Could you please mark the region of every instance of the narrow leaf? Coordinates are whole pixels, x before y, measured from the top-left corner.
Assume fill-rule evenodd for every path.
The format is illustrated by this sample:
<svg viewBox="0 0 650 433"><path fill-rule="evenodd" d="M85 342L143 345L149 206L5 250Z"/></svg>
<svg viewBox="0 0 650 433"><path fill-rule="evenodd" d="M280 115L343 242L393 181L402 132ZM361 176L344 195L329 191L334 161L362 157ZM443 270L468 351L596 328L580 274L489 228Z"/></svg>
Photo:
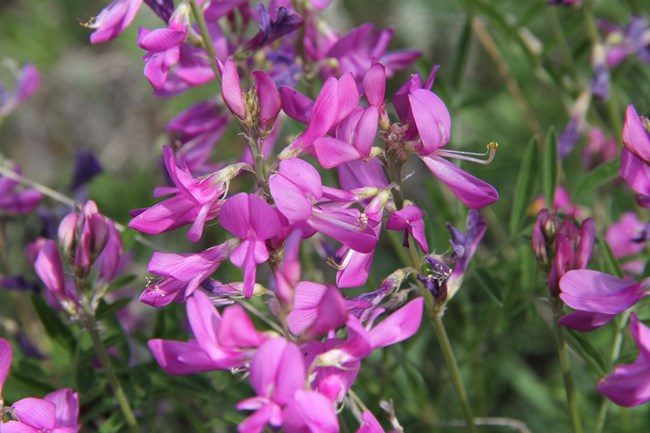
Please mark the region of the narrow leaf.
<svg viewBox="0 0 650 433"><path fill-rule="evenodd" d="M578 185L575 195L580 196L584 193L594 191L600 187L612 181L618 177L620 164L620 159L618 157L614 159L598 166L586 174Z"/></svg>
<svg viewBox="0 0 650 433"><path fill-rule="evenodd" d="M615 276L619 278L624 278L624 274L621 268L619 261L617 260L608 244L602 238L598 237L597 240L598 245L602 253L602 259L603 263L604 271Z"/></svg>
<svg viewBox="0 0 650 433"><path fill-rule="evenodd" d="M533 198L537 176L537 172L538 142L534 137L528 145L524 154L516 184L510 220L510 232L512 236L520 229L526 215L528 207L533 203Z"/></svg>
<svg viewBox="0 0 650 433"><path fill-rule="evenodd" d="M547 207L552 208L554 200L554 196L558 181L559 163L557 144L558 138L555 130L551 129L547 135L543 153L543 173L542 177L543 183L543 190Z"/></svg>
<svg viewBox="0 0 650 433"><path fill-rule="evenodd" d="M597 376L602 377L607 374L606 364L601 354L589 341L583 334L567 328L566 333L570 347L578 353L593 369Z"/></svg>

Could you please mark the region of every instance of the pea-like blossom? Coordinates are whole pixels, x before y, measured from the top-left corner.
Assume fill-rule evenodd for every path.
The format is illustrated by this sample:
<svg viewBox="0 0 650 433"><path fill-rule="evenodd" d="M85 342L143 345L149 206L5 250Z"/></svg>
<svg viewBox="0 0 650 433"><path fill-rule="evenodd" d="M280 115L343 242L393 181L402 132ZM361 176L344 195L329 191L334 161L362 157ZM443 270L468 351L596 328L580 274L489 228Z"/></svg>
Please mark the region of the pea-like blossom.
<svg viewBox="0 0 650 433"><path fill-rule="evenodd" d="M248 364L255 348L259 346L267 339L266 335L257 331L252 322L240 305L233 305L226 308L221 316L206 294L201 291L197 291L188 298L186 306L187 315L194 337L186 342L182 342L160 339L153 339L148 342L149 347L158 363L168 374L181 375L207 371L224 370L244 366Z"/></svg>
<svg viewBox="0 0 650 433"><path fill-rule="evenodd" d="M244 296L248 298L252 296L256 278L257 265L266 262L269 257L269 251L266 246L265 241L277 235L281 228L279 220L273 208L260 197L252 194L240 193L225 201L221 209L220 222L222 227L241 239L242 243L231 253L230 259L233 264L244 269Z"/></svg>
<svg viewBox="0 0 650 433"><path fill-rule="evenodd" d="M0 431L8 433L77 433L81 428L79 421L79 395L70 389L65 388L53 392L42 398L27 397L16 402L7 410L2 410L3 419L0 425ZM10 368L12 359L12 348L8 341L0 338L0 409L3 409L2 389Z"/></svg>
<svg viewBox="0 0 650 433"><path fill-rule="evenodd" d="M632 314L629 327L633 338L639 352L639 355L633 364L620 365L615 368L612 373L601 380L598 386L598 391L605 395L607 398L619 406L630 407L638 406L650 401L650 329L641 322L635 314Z"/></svg>
<svg viewBox="0 0 650 433"><path fill-rule="evenodd" d="M404 236L403 247L409 247L409 243L408 239L411 235L416 241L424 253L428 253L428 246L425 233L424 219L424 212L418 207L414 205L409 205L398 211L391 213L386 223L387 230L404 231Z"/></svg>
<svg viewBox="0 0 650 433"><path fill-rule="evenodd" d="M170 147L163 147L163 156L168 173L175 187L159 187L154 190L155 197L173 194L173 196L147 209L138 209L131 212L133 218L128 226L148 234L156 234L168 231L187 224L193 224L186 237L194 242L199 240L202 234L205 223L217 217L221 206L222 197L226 192L230 182L246 164L236 164L200 178L194 178L187 167L178 167L174 153Z"/></svg>
<svg viewBox="0 0 650 433"><path fill-rule="evenodd" d="M86 27L94 30L90 37L91 44L96 44L106 42L115 38L121 34L133 21L142 3L142 0L115 0L101 11L99 15L88 23L84 24Z"/></svg>
<svg viewBox="0 0 650 433"><path fill-rule="evenodd" d="M564 303L576 311L562 318L560 324L582 331L590 331L606 324L619 314L636 304L641 299L650 293L650 283L647 279L639 281L624 280L605 273L585 269L568 271L560 280L559 285L561 291L559 296Z"/></svg>

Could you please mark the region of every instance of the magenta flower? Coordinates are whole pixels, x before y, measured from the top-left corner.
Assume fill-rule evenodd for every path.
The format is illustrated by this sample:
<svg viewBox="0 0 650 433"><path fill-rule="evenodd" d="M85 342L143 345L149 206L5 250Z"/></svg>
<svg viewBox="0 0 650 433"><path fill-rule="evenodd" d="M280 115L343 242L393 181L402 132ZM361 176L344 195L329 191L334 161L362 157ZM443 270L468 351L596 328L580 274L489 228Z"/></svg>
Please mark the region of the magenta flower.
<svg viewBox="0 0 650 433"><path fill-rule="evenodd" d="M115 0L101 11L98 16L84 26L96 30L90 35L90 40L92 44L102 43L113 39L120 35L133 21L142 3L142 0Z"/></svg>
<svg viewBox="0 0 650 433"><path fill-rule="evenodd" d="M409 243L408 239L409 235L414 238L424 253L428 253L428 246L425 233L425 229L423 220L424 216L424 212L418 207L414 205L409 205L398 211L391 213L386 223L387 230L404 231L404 237L403 246L409 248Z"/></svg>
<svg viewBox="0 0 650 433"><path fill-rule="evenodd" d="M345 324L347 317L347 307L344 298L336 287L308 281L304 281L296 284L293 306L288 318L289 329L295 335L303 335L308 339L319 337Z"/></svg>
<svg viewBox="0 0 650 433"><path fill-rule="evenodd" d="M130 212L134 218L129 222L129 227L148 234L156 234L171 230L186 224L193 223L187 235L191 241L195 242L199 240L206 222L217 217L221 203L222 197L226 192L230 181L245 164L235 164L201 178L194 178L187 167L181 168L177 167L175 155L170 147L163 147L163 155L166 167L175 187L161 187L154 189L154 196L160 196L172 194L175 195L147 209L140 209Z"/></svg>
<svg viewBox="0 0 650 433"><path fill-rule="evenodd" d="M155 89L161 89L167 79L171 67L177 64L180 58L180 47L187 37L188 31L189 10L185 3L181 3L170 19L168 27L159 29L151 30L144 28L140 28L137 41L137 46L149 52L142 58L146 63L144 71L144 75Z"/></svg>
<svg viewBox="0 0 650 433"><path fill-rule="evenodd" d="M588 133L588 140L586 145L583 149L583 165L588 169L592 169L598 165L614 159L618 152L618 147L616 139L605 137L603 131L597 128L591 128Z"/></svg>
<svg viewBox="0 0 650 433"><path fill-rule="evenodd" d="M322 182L319 174L311 165L297 158L290 158L280 162L280 170L270 178L269 182L271 193L278 209L292 225L303 223L315 230L333 238L350 248L363 253L367 253L373 250L377 242L377 236L374 230L357 209L335 209L317 206L324 194Z"/></svg>
<svg viewBox="0 0 650 433"><path fill-rule="evenodd" d="M338 269L336 283L339 288L359 287L366 283L374 257L375 249L365 253L356 251L343 245L336 255L341 258L340 262L334 266ZM387 191L382 191L370 202L364 211L368 221L368 225L373 228L378 239L381 231L383 212L384 207L390 196Z"/></svg>
<svg viewBox="0 0 650 433"><path fill-rule="evenodd" d="M17 78L14 90L10 95L0 81L0 119L8 115L29 98L37 91L40 85L40 76L35 66L28 63L23 66Z"/></svg>
<svg viewBox="0 0 650 433"><path fill-rule="evenodd" d="M419 155L427 166L458 198L464 205L474 209L484 207L498 200L498 194L494 187L462 170L443 157L458 157L462 159L468 159L461 154L442 149L450 140L451 122L448 110L440 98L432 92L425 89L416 89L410 93L409 100L415 124L421 140L421 146L416 149ZM495 148L488 145L489 154L493 155Z"/></svg>
<svg viewBox="0 0 650 433"><path fill-rule="evenodd" d="M375 32L373 23L365 23L349 32L332 45L326 53L326 57L332 57L338 59L338 70L341 75L351 73L357 81L361 81L364 75L375 62L381 63L386 69L386 75L392 78L394 71L407 69L422 53L417 50L406 50L386 52L393 34L393 29L382 29Z"/></svg>
<svg viewBox="0 0 650 433"><path fill-rule="evenodd" d="M303 21L301 17L291 9L282 6L278 7L273 16L270 15L263 4L259 4L257 8L257 19L259 23L259 32L252 37L245 45L245 49L256 50L263 46L268 45L285 35L290 33L297 29L303 25Z"/></svg>
<svg viewBox="0 0 650 433"><path fill-rule="evenodd" d="M265 241L277 235L281 228L280 223L274 209L259 196L243 193L239 193L225 201L221 209L220 222L222 227L241 239L242 243L230 255L231 262L237 266L244 268L244 296L248 298L252 297L256 276L257 264L266 262L269 257L269 252L266 246Z"/></svg>
<svg viewBox="0 0 650 433"><path fill-rule="evenodd" d="M230 116L222 113L216 102L212 101L204 101L190 107L176 116L167 124L166 129L170 136L170 141L181 143L180 148L176 151L177 162L182 166L187 166L190 172L203 174L208 173L214 169L214 165L209 162L215 147L225 132L229 122Z"/></svg>
<svg viewBox="0 0 650 433"><path fill-rule="evenodd" d="M644 280L639 282L623 280L607 274L591 270L582 269L569 271L560 279L559 286L561 291L560 298L569 306L577 311L566 316L559 320L561 324L584 332L593 330L609 322L617 315L634 305L641 299L649 294L650 281Z"/></svg>
<svg viewBox="0 0 650 433"><path fill-rule="evenodd" d="M182 300L192 295L202 282L218 269L222 262L226 260L239 244L239 239L232 239L221 244L197 254L172 254L155 252L150 261L147 268L150 273L163 277L162 281L158 281L148 285L140 297L140 301L155 307L163 307L176 300Z"/></svg>
<svg viewBox="0 0 650 433"><path fill-rule="evenodd" d="M645 238L646 224L639 220L635 213L631 212L627 212L622 215L619 221L610 225L606 231L605 238L616 258L627 258L638 254L646 248ZM623 262L623 268L628 271L638 274L642 273L645 266L644 260L633 260Z"/></svg>
<svg viewBox="0 0 650 433"><path fill-rule="evenodd" d="M14 403L9 411L3 412L5 417L0 424L0 431L8 433L76 433L82 428L79 424L79 401L78 394L66 388L48 394L43 399L27 397ZM4 402L1 395L2 389L10 368L12 359L12 348L8 341L0 338L0 410Z"/></svg>
<svg viewBox="0 0 650 433"><path fill-rule="evenodd" d="M602 379L598 386L598 391L605 395L606 397L619 406L630 407L638 406L645 403L650 400L650 329L640 322L636 314L631 314L630 329L636 345L639 351L639 355L633 364L622 365L617 366L611 374Z"/></svg>
<svg viewBox="0 0 650 433"><path fill-rule="evenodd" d="M236 407L241 410L255 410L254 414L250 416L239 425L239 433L260 433L268 423L276 429L283 425L288 432L316 432L321 431L312 429L321 425L326 428L325 432L338 432L338 423L333 405L325 399L315 396L316 392L305 390L306 369L304 357L298 346L281 338L274 338L264 343L255 354L250 365L250 382L258 396L241 401Z"/></svg>
<svg viewBox="0 0 650 433"><path fill-rule="evenodd" d="M223 315L219 314L206 294L201 291L196 291L187 301L187 315L194 337L187 342L181 342L158 339L152 339L147 343L159 365L169 374L178 375L217 370L224 370L240 367L247 365L252 354L250 350L259 346L266 340L266 336L256 330L252 322L240 305L233 305L225 309Z"/></svg>
<svg viewBox="0 0 650 433"><path fill-rule="evenodd" d="M232 113L248 128L256 126L260 135L268 136L274 125L281 108L281 102L280 95L272 78L265 71L256 71L252 73L256 86L251 90L255 95L255 101L244 101L245 94L241 91L240 78L235 63L230 58L223 67L222 88L222 94L224 101Z"/></svg>
<svg viewBox="0 0 650 433"><path fill-rule="evenodd" d="M12 214L25 214L31 212L40 202L43 196L41 192L31 189L25 189L19 188L18 182L6 176L0 176L0 210ZM14 173L21 174L21 169L16 165L11 169Z"/></svg>
<svg viewBox="0 0 650 433"><path fill-rule="evenodd" d="M291 117L303 123L307 123L307 127L303 134L292 143L289 148L298 154L302 152L312 152L314 143L318 139L323 137L334 127L358 107L360 98L358 89L351 74L345 74L338 80L332 77L326 80L316 100L313 104L309 98L292 89L284 87L280 89L283 110Z"/></svg>

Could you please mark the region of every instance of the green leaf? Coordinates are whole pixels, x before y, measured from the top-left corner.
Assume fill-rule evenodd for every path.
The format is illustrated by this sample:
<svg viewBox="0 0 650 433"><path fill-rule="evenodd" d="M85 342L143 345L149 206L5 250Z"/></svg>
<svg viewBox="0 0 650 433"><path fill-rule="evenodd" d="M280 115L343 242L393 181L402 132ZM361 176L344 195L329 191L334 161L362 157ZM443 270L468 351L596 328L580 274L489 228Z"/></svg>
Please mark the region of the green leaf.
<svg viewBox="0 0 650 433"><path fill-rule="evenodd" d="M524 154L516 184L510 220L510 232L512 236L520 229L526 215L528 207L532 204L537 176L538 142L534 137L528 145Z"/></svg>
<svg viewBox="0 0 650 433"><path fill-rule="evenodd" d="M123 242L123 247L125 251L131 248L132 245L135 240L138 233L135 229L126 228L121 234L122 244Z"/></svg>
<svg viewBox="0 0 650 433"><path fill-rule="evenodd" d="M63 322L53 308L46 303L40 295L31 295L30 298L36 312L48 336L57 345L70 355L74 354L76 346L76 341L68 325Z"/></svg>
<svg viewBox="0 0 650 433"><path fill-rule="evenodd" d="M543 190L546 203L546 207L550 208L553 206L554 196L558 181L559 166L559 162L557 146L557 133L552 127L548 132L543 152L543 174L542 172Z"/></svg>
<svg viewBox="0 0 650 433"><path fill-rule="evenodd" d="M129 284L136 279L137 279L137 275L125 275L120 277L115 280L107 287L105 292L108 293L112 291L123 287Z"/></svg>
<svg viewBox="0 0 650 433"><path fill-rule="evenodd" d="M105 301L101 301L98 308L96 313L96 317L98 320L102 320L113 315L114 313L127 306L132 300L132 298L126 297L125 298L121 298L114 302L110 304L106 303Z"/></svg>
<svg viewBox="0 0 650 433"><path fill-rule="evenodd" d="M473 14L468 14L459 40L458 45L455 51L453 68L452 69L452 82L451 84L454 89L459 89L459 86L463 77L472 41L472 26Z"/></svg>
<svg viewBox="0 0 650 433"><path fill-rule="evenodd" d="M612 181L618 177L620 164L620 159L618 157L614 159L598 166L586 174L578 185L575 195L578 197L584 193L594 191L600 187Z"/></svg>
<svg viewBox="0 0 650 433"><path fill-rule="evenodd" d="M602 252L602 256L604 271L615 276L619 278L623 278L624 274L620 266L620 264L614 255L608 244L603 240L601 238L597 238L597 243L599 247Z"/></svg>
<svg viewBox="0 0 650 433"><path fill-rule="evenodd" d="M599 377L604 377L607 373L606 364L601 354L589 341L584 335L576 331L570 329L566 329L566 333L570 347L578 353L592 368Z"/></svg>
<svg viewBox="0 0 650 433"><path fill-rule="evenodd" d="M487 294L499 307L503 307L503 297L499 289L499 285L497 282L488 271L482 268L476 268L473 272L476 279L480 286Z"/></svg>

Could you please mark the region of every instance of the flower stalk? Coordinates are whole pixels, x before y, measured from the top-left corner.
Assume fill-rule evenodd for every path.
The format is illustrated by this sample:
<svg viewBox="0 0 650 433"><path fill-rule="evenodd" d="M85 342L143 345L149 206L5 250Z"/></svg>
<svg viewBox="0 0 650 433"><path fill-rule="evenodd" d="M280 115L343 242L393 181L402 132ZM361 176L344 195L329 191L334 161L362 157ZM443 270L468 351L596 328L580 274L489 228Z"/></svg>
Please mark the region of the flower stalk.
<svg viewBox="0 0 650 433"><path fill-rule="evenodd" d="M565 389L566 397L573 433L583 433L581 419L576 397L575 388L571 371L570 362L563 327L559 324L559 320L562 315L561 304L557 303L553 310L553 324L557 349L559 357L561 370Z"/></svg>
<svg viewBox="0 0 650 433"><path fill-rule="evenodd" d="M189 4L200 31L204 47L208 51L210 64L214 72L217 79L221 80L221 74L218 66L216 62L217 54L210 36L204 16L200 8L195 0L189 0Z"/></svg>

